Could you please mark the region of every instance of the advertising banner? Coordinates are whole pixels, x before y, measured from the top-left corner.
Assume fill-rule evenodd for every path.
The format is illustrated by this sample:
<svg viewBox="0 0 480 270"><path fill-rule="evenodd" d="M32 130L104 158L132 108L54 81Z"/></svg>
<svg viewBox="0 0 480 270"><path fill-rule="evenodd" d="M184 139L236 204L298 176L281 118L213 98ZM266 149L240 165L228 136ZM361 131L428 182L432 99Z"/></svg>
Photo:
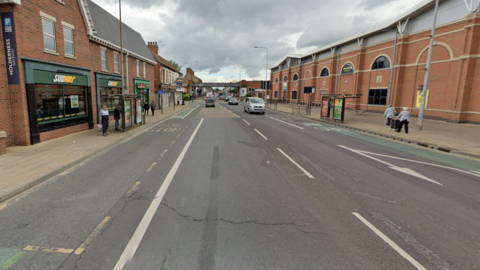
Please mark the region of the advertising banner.
<svg viewBox="0 0 480 270"><path fill-rule="evenodd" d="M247 92L247 88L242 88L241 87L240 92L241 97L245 97Z"/></svg>
<svg viewBox="0 0 480 270"><path fill-rule="evenodd" d="M79 99L78 95L70 95L70 104L71 108L79 108Z"/></svg>
<svg viewBox="0 0 480 270"><path fill-rule="evenodd" d="M130 100L126 100L124 101L125 117L125 127L127 128L132 126L131 108L131 105Z"/></svg>
<svg viewBox="0 0 480 270"><path fill-rule="evenodd" d="M283 83L283 91L287 91L287 83Z"/></svg>
<svg viewBox="0 0 480 270"><path fill-rule="evenodd" d="M15 31L13 16L13 12L5 12L1 14L3 34L3 41L7 73L8 85L16 84L20 84L17 54Z"/></svg>
<svg viewBox="0 0 480 270"><path fill-rule="evenodd" d="M136 121L137 124L142 123L142 103L141 99L139 99L138 98L137 103L136 110L137 108L136 117L137 118Z"/></svg>
<svg viewBox="0 0 480 270"><path fill-rule="evenodd" d="M329 98L324 98L322 99L321 112L321 118L329 118L330 114L330 103Z"/></svg>
<svg viewBox="0 0 480 270"><path fill-rule="evenodd" d="M334 106L333 119L339 120L343 120L344 101L344 99L342 98L336 98L335 101Z"/></svg>
<svg viewBox="0 0 480 270"><path fill-rule="evenodd" d="M422 91L417 91L416 108L420 108L422 103L423 96L422 95ZM429 90L426 91L426 95L425 108L429 107L428 106L428 100L429 94Z"/></svg>

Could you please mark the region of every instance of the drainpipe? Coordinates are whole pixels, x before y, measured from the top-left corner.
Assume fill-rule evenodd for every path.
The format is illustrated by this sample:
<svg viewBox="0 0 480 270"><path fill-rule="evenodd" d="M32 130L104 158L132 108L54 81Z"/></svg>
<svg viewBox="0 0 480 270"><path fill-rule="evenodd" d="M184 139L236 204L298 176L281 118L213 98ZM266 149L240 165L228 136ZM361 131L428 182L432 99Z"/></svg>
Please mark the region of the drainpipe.
<svg viewBox="0 0 480 270"><path fill-rule="evenodd" d="M128 64L129 60L128 62L129 51L127 51L126 56L126 87L128 91L129 89L129 73Z"/></svg>
<svg viewBox="0 0 480 270"><path fill-rule="evenodd" d="M335 94L337 94L338 82L338 78L340 74L339 71L339 63L341 51L341 49L338 49L337 56L337 66L336 71L337 75L336 73L335 89Z"/></svg>
<svg viewBox="0 0 480 270"><path fill-rule="evenodd" d="M393 88L392 90L393 84L393 80L395 65L397 48L398 40L398 34L399 34L398 30L396 30L395 39L394 49L393 56L393 61L391 71L390 85L389 89L388 98L388 105L391 105L391 96L393 92Z"/></svg>

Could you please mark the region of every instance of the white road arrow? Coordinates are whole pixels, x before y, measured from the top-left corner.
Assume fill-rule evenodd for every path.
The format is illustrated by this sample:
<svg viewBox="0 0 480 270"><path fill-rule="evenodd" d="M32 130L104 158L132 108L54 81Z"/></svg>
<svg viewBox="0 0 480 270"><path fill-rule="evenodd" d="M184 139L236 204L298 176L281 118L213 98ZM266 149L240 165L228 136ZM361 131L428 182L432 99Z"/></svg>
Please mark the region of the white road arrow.
<svg viewBox="0 0 480 270"><path fill-rule="evenodd" d="M408 168L401 168L389 163L374 157L372 157L366 154L361 151L354 149L341 145L338 146L348 150L368 158L384 164L388 166L389 166L389 168L409 175L425 180L438 185L442 186L444 185L427 177Z"/></svg>

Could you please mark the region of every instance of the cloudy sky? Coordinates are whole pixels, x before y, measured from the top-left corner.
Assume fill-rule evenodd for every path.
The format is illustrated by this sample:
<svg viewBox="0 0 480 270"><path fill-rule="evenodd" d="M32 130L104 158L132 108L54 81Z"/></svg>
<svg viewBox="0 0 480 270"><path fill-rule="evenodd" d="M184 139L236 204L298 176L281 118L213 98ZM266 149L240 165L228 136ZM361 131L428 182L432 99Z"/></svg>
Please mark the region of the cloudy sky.
<svg viewBox="0 0 480 270"><path fill-rule="evenodd" d="M193 60L193 70L206 82L218 81L223 82L241 79L265 79L266 50L262 49L255 49L254 46L269 47L268 67L276 65L288 54L305 53L363 31L367 30L423 1L421 0L253 0L122 0L122 15L123 21L142 35L146 42L155 41L159 43L159 54L169 60L174 60L182 66L183 73ZM114 15L118 18L118 0L92 0Z"/></svg>

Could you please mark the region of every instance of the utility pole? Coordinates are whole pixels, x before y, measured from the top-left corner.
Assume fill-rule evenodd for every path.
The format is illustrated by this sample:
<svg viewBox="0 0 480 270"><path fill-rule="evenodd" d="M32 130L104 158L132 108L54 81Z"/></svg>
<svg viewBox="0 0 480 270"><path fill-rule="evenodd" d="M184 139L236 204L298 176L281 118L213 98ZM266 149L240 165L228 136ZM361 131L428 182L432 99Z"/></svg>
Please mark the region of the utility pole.
<svg viewBox="0 0 480 270"><path fill-rule="evenodd" d="M125 84L124 77L124 62L123 47L122 28L122 17L121 4L121 0L119 0L119 12L120 30L120 43L121 51L120 56L121 54L121 61L120 59L121 64L122 90L122 97L124 94L124 88Z"/></svg>
<svg viewBox="0 0 480 270"><path fill-rule="evenodd" d="M428 55L426 67L426 72L425 76L424 85L421 94L422 99L417 125L417 129L421 131L423 128L423 123L425 111L428 87L430 73L432 57L434 42L435 35L436 31L436 23L437 19L438 11L439 0L435 0L435 7L433 24Z"/></svg>
<svg viewBox="0 0 480 270"><path fill-rule="evenodd" d="M264 95L266 96L267 91L268 71L268 48L266 47L260 47L256 46L253 48L259 48L266 49L266 78L264 87L265 93Z"/></svg>

